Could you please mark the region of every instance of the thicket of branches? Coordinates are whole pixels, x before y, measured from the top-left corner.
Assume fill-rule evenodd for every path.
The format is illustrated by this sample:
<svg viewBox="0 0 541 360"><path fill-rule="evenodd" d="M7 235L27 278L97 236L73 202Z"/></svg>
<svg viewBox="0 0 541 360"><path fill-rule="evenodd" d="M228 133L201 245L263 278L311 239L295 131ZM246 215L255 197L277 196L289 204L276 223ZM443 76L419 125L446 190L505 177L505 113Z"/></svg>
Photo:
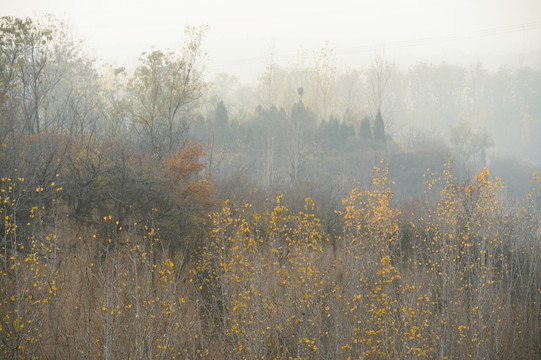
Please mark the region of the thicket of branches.
<svg viewBox="0 0 541 360"><path fill-rule="evenodd" d="M138 223L131 214L122 226L114 212L86 226L71 217L60 186L54 183L38 191L51 194L50 202L27 209L18 205L23 179L2 180L2 301L1 344L5 358L111 358L330 358L536 358L540 355L541 323L540 229L541 178L533 177L534 191L520 202L505 198L502 183L485 169L468 183L457 182L449 168L440 174L427 173L427 198L395 207L387 181L387 172L383 164L375 168L369 188L355 188L343 202L339 215L343 229L339 237L332 239L314 214L317 204L307 197L304 211L289 211L281 197L259 208L227 203L214 213L196 254L173 249L158 229L159 210L154 208L148 222Z"/></svg>

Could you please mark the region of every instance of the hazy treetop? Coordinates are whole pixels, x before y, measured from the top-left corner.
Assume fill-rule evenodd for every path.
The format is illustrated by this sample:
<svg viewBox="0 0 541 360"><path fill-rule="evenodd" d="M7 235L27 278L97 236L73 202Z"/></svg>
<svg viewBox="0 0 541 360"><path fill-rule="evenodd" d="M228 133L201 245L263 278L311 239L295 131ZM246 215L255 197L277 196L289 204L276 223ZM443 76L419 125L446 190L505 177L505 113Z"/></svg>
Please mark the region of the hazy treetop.
<svg viewBox="0 0 541 360"><path fill-rule="evenodd" d="M271 59L279 64L298 63L302 51L317 51L327 39L335 47L339 66L357 68L367 62L375 51L383 51L390 60L405 64L421 61L439 62L443 61L494 62L506 62L512 65L539 65L539 55L533 60L524 54L541 50L541 3L537 0L504 0L496 2L489 0L470 1L394 0L356 2L347 0L327 1L291 1L257 2L245 0L209 0L185 2L166 0L139 2L124 0L99 0L88 2L65 0L0 0L3 15L22 17L51 13L72 23L76 33L86 40L88 45L95 49L97 57L104 61L132 67L141 53L153 45L157 48L173 48L179 46L185 25L209 24L211 28L205 43L209 56L208 66L211 73L228 72L237 76L243 81L251 81Z"/></svg>

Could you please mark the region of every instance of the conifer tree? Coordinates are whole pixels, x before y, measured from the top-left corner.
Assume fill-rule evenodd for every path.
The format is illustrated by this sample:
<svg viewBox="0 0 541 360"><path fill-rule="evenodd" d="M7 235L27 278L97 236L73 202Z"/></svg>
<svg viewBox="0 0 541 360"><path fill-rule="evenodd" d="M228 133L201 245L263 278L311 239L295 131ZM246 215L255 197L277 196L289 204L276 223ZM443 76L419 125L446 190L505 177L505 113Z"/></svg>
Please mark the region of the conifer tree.
<svg viewBox="0 0 541 360"><path fill-rule="evenodd" d="M219 144L223 144L228 142L229 136L229 121L228 112L223 101L220 101L216 107L215 116L215 138Z"/></svg>
<svg viewBox="0 0 541 360"><path fill-rule="evenodd" d="M367 139L372 138L372 131L370 123L370 119L366 116L361 120L360 126L360 130L359 133L362 138Z"/></svg>
<svg viewBox="0 0 541 360"><path fill-rule="evenodd" d="M379 140L385 142L385 138L384 123L382 118L380 109L379 108L374 122L374 138L375 140Z"/></svg>

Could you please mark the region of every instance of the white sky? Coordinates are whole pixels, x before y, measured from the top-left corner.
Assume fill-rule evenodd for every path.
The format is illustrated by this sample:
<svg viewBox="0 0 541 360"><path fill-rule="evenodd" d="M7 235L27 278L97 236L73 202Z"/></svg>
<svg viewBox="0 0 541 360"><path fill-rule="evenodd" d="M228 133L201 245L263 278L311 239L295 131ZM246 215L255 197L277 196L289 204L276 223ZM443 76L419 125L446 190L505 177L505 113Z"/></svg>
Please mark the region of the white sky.
<svg viewBox="0 0 541 360"><path fill-rule="evenodd" d="M383 49L385 57L398 62L439 61L463 58L484 59L480 54L501 55L541 50L541 0L334 0L330 1L280 0L269 1L245 0L92 0L0 0L0 14L22 17L50 13L69 21L79 37L83 38L101 60L128 67L135 65L140 53L154 47L159 49L176 48L181 45L184 25L210 24L210 30L204 44L209 56L207 63L210 73L226 72L236 75L243 81L253 81L269 60L269 54L274 50L275 62L283 65L298 62L301 50L312 54L324 45L327 39L335 50L339 66L355 68L367 63L377 49Z"/></svg>

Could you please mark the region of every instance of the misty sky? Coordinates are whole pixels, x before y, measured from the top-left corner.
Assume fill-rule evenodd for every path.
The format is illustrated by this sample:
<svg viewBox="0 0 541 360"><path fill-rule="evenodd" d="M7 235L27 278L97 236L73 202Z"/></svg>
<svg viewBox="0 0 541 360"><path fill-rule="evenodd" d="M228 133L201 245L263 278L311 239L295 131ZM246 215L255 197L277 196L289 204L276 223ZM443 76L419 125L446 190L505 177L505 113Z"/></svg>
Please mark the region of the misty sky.
<svg viewBox="0 0 541 360"><path fill-rule="evenodd" d="M180 47L184 25L207 24L211 27L203 47L208 51L208 69L211 73L226 72L236 75L243 81L251 81L261 72L273 52L275 63L285 65L297 62L303 50L310 56L328 41L335 50L339 67L357 68L367 63L376 50L391 60L403 63L421 61L449 61L463 59L484 61L488 56L526 53L541 50L541 0L379 0L357 1L346 0L318 1L192 0L153 0L149 1L115 0L78 1L72 0L0 0L0 14L22 17L50 13L67 20L73 25L75 35L85 40L99 59L120 66L134 66L142 51L149 50L152 45L160 49Z"/></svg>

